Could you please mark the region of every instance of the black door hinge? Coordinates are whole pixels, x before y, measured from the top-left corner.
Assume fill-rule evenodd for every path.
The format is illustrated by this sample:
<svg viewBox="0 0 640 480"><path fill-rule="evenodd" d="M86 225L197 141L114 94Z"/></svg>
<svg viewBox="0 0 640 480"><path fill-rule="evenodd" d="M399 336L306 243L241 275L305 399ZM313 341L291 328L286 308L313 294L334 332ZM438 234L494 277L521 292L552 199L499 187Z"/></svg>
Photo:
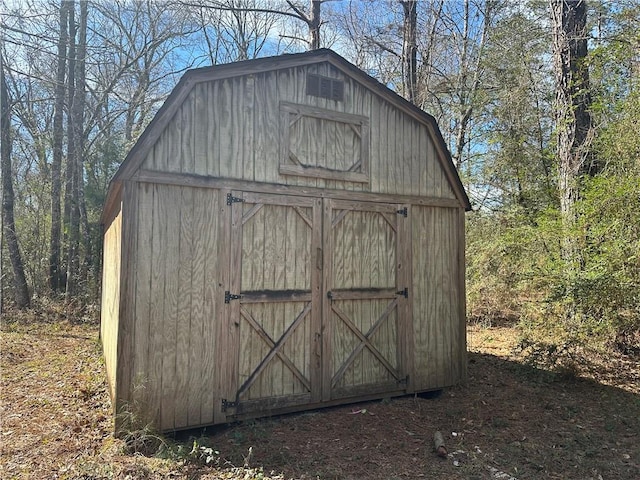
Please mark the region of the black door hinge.
<svg viewBox="0 0 640 480"><path fill-rule="evenodd" d="M241 295L231 294L230 291L225 291L225 296L224 301L226 304L230 303L231 300L236 300L241 298Z"/></svg>
<svg viewBox="0 0 640 480"><path fill-rule="evenodd" d="M234 203L239 203L244 202L244 199L238 197L234 197L231 193L228 193L226 197L226 203L227 205L231 205Z"/></svg>
<svg viewBox="0 0 640 480"><path fill-rule="evenodd" d="M228 408L233 408L237 407L237 402L235 401L229 401L225 399L222 399L221 401L222 407L222 411L225 412L226 412Z"/></svg>
<svg viewBox="0 0 640 480"><path fill-rule="evenodd" d="M409 376L407 373L406 377L398 380L397 383L402 385L407 386L409 382Z"/></svg>
<svg viewBox="0 0 640 480"><path fill-rule="evenodd" d="M396 292L396 295L400 295L406 297L404 298L408 298L408 289L406 286L404 289Z"/></svg>
<svg viewBox="0 0 640 480"><path fill-rule="evenodd" d="M407 207L404 207L404 208L397 210L397 214L404 216L402 217L407 217L408 215L408 211Z"/></svg>

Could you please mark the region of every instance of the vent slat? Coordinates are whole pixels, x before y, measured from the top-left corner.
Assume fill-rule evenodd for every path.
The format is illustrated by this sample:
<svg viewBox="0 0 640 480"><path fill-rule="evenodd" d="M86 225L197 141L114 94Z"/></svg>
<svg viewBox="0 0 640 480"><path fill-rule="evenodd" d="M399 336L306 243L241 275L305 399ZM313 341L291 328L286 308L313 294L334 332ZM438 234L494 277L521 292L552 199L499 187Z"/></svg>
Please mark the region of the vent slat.
<svg viewBox="0 0 640 480"><path fill-rule="evenodd" d="M307 80L306 91L307 95L311 95L336 101L344 101L344 81L339 80L324 76L313 74L307 74Z"/></svg>

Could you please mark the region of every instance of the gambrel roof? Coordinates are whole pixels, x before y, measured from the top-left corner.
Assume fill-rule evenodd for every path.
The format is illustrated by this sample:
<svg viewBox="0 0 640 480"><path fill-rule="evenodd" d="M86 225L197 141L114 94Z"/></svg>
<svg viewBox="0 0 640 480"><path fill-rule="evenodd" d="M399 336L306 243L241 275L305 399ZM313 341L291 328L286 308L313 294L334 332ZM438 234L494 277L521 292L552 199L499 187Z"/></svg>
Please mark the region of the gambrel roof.
<svg viewBox="0 0 640 480"><path fill-rule="evenodd" d="M314 51L255 59L189 70L185 73L157 113L128 154L111 181L105 214L111 204L122 181L132 178L176 112L196 85L200 83L226 79L235 77L310 65L326 62L373 93L387 101L426 127L435 146L436 156L450 186L461 206L467 210L471 210L471 205L445 142L434 118L405 99L334 52L328 49L320 49Z"/></svg>

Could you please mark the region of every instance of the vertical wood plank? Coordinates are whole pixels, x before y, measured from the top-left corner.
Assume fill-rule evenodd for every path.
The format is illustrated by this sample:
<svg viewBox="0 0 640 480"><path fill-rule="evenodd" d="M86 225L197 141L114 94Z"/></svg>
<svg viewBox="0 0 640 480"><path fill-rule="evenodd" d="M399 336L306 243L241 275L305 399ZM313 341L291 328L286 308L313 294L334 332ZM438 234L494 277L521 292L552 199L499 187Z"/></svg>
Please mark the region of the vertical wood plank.
<svg viewBox="0 0 640 480"><path fill-rule="evenodd" d="M189 366L187 390L188 394L187 417L188 425L198 425L212 422L211 405L205 405L207 378L208 374L206 363L207 350L214 350L214 345L206 345L205 338L208 334L204 324L204 312L207 304L205 278L206 265L208 260L206 252L208 230L216 227L206 223L203 208L215 209L215 205L207 205L211 193L216 191L201 189L193 189L192 207L193 211L192 223L193 233L191 272L191 288L190 311L191 319L189 339L189 355L188 362Z"/></svg>
<svg viewBox="0 0 640 480"><path fill-rule="evenodd" d="M277 167L280 163L284 164L288 163L288 154L290 148L289 127L289 114L286 112L281 112L279 102L284 101L291 101L289 89L290 75L290 69L284 69L276 72L276 82L278 106L278 121L279 145L277 162L276 167L272 170L267 168L266 175L266 180L270 182L286 184L286 177L279 174Z"/></svg>
<svg viewBox="0 0 640 480"><path fill-rule="evenodd" d="M440 209L432 209L432 215L434 227L433 246L432 252L436 265L437 271L436 276L437 280L436 284L437 288L436 301L437 310L435 335L437 346L438 358L437 381L439 386L446 384L449 373L449 365L447 361L448 355L448 315L447 294L446 290L449 282L447 267L446 251L444 241L444 221L441 208Z"/></svg>
<svg viewBox="0 0 640 480"><path fill-rule="evenodd" d="M164 318L165 314L164 304L165 292L165 262L167 250L167 204L164 196L166 187L158 185L153 185L153 207L152 218L151 269L150 334L148 354L149 374L148 385L142 385L149 393L149 406L152 418L158 421L157 427L161 428L163 424L162 417L162 386L163 370L162 365L164 348L163 333L165 326Z"/></svg>
<svg viewBox="0 0 640 480"><path fill-rule="evenodd" d="M306 339L310 347L305 356L310 359L310 376L312 392L312 401L319 401L322 397L322 357L327 354L323 351L322 339L323 333L322 315L324 310L326 316L330 313L323 309L323 266L328 264L326 253L323 249L322 236L322 221L323 217L322 200L318 198L314 200L314 206L312 211L313 225L311 244L311 281L312 299L311 322Z"/></svg>
<svg viewBox="0 0 640 480"><path fill-rule="evenodd" d="M279 121L278 113L279 107L274 95L277 90L276 77L276 72L267 72L256 75L254 88L255 92L254 103L255 111L253 128L254 132L254 160L255 182L274 181L269 179L268 174L276 176L278 165L277 161L278 153L279 131L278 125Z"/></svg>
<svg viewBox="0 0 640 480"><path fill-rule="evenodd" d="M413 195L420 195L420 173L421 167L420 140L420 124L411 118L409 121L410 125L411 137L409 153L408 157L410 164L410 189L409 193Z"/></svg>
<svg viewBox="0 0 640 480"><path fill-rule="evenodd" d="M411 205L405 204L398 207L407 209L408 214L406 218L399 218L397 224L398 245L397 260L398 289L409 288L409 299L400 298L398 308L398 330L397 334L398 356L398 364L402 372L408 376L408 381L406 387L407 393L413 392L414 370L413 300L414 296L423 294L412 285L413 275L412 268L413 260L412 255L413 251L411 223L414 219Z"/></svg>
<svg viewBox="0 0 640 480"><path fill-rule="evenodd" d="M211 81L206 83L200 83L196 84L192 92L194 98L193 127L194 132L193 137L194 165L194 174L204 176L208 175L208 162L209 148L208 150L210 117L215 113L208 111L208 93Z"/></svg>
<svg viewBox="0 0 640 480"><path fill-rule="evenodd" d="M429 160L427 147L429 140L427 134L426 127L420 124L419 128L417 154L418 154L419 176L419 187L418 194L422 196L430 195L428 176L428 164Z"/></svg>
<svg viewBox="0 0 640 480"><path fill-rule="evenodd" d="M207 100L205 105L207 121L207 133L205 137L197 140L206 144L206 152L207 175L216 177L221 176L221 155L224 151L221 144L223 142L227 142L229 138L222 138L221 133L222 118L225 114L219 99L220 91L219 87L220 81L207 83Z"/></svg>
<svg viewBox="0 0 640 480"><path fill-rule="evenodd" d="M234 132L233 117L233 107L232 98L233 92L231 84L231 80L225 79L214 83L217 88L215 100L215 112L218 123L218 145L220 169L220 177L234 178L235 168L234 161L236 160L233 156L233 149L234 135L238 132Z"/></svg>
<svg viewBox="0 0 640 480"><path fill-rule="evenodd" d="M381 149L382 147L381 143L382 115L381 99L376 96L372 96L371 107L370 138L370 157L368 166L370 177L370 191L377 193L382 192L382 182L385 176L382 172L383 166L383 157L386 157L386 151L383 153Z"/></svg>
<svg viewBox="0 0 640 480"><path fill-rule="evenodd" d="M242 148L242 155L236 159L243 167L240 178L251 181L256 179L255 166L255 146L254 141L255 135L255 119L256 115L255 106L255 89L256 79L254 75L247 75L239 85L240 91L238 95L240 103L238 112L241 116L239 120L239 141Z"/></svg>
<svg viewBox="0 0 640 480"><path fill-rule="evenodd" d="M323 199L322 242L324 247L323 252L323 261L324 269L322 273L322 327L321 331L322 337L322 400L327 402L331 397L331 381L333 366L332 335L333 315L331 311L331 301L326 293L331 287L331 283L333 276L333 249L332 240L333 232L331 226L332 212L331 199Z"/></svg>
<svg viewBox="0 0 640 480"><path fill-rule="evenodd" d="M426 163L427 190L431 195L435 197L439 196L439 192L436 187L436 165L437 161L435 157L435 150L434 150L432 141L429 137L425 147L427 165Z"/></svg>
<svg viewBox="0 0 640 480"><path fill-rule="evenodd" d="M228 190L219 190L217 203L218 209L215 219L219 227L214 248L216 252L216 276L211 289L212 299L211 303L215 313L215 319L213 323L214 338L216 347L213 358L213 369L215 373L213 380L214 385L213 394L213 414L215 423L222 423L226 421L227 415L222 409L222 399L227 397L229 389L233 389L237 385L233 383L230 387L227 373L228 363L236 361L231 357L234 348L230 346L229 333L231 326L231 320L229 316L229 305L224 303L224 291L231 288L230 270L231 266L231 238L232 212L230 207L226 205L226 195L232 192ZM207 265L209 271L209 263Z"/></svg>
<svg viewBox="0 0 640 480"><path fill-rule="evenodd" d="M182 151L181 145L182 139L182 130L183 126L182 111L183 105L181 109L177 110L172 119L167 126L162 136L166 136L166 142L167 158L166 171L175 172L179 172L183 171L184 165L184 160L181 155Z"/></svg>
<svg viewBox="0 0 640 480"><path fill-rule="evenodd" d="M196 91L194 88L184 101L179 112L181 117L180 134L180 148L181 172L191 174L195 173L195 130L194 119Z"/></svg>
<svg viewBox="0 0 640 480"><path fill-rule="evenodd" d="M180 210L178 227L179 231L179 248L178 253L179 261L177 273L178 281L177 315L176 322L176 383L175 424L176 428L188 426L189 411L192 407L195 411L195 392L189 391L190 381L190 376L196 373L199 366L190 364L190 350L196 346L191 344L197 326L192 325L192 297L193 293L192 276L193 269L194 229L193 218L194 188L182 187L178 193Z"/></svg>
<svg viewBox="0 0 640 480"><path fill-rule="evenodd" d="M166 222L166 248L163 261L165 269L164 274L165 279L163 304L164 310L162 333L163 352L162 359L162 422L161 426L163 430L172 430L176 428L175 419L177 385L176 364L177 344L179 281L176 274L179 269L180 258L178 254L180 247L179 227L180 221L181 187L162 187L162 201L166 202L166 216L162 221Z"/></svg>
<svg viewBox="0 0 640 480"><path fill-rule="evenodd" d="M430 157L430 162L433 169L433 182L432 189L434 196L438 197L442 196L442 186L445 179L439 162L437 159L437 152L432 142L431 141L429 147Z"/></svg>
<svg viewBox="0 0 640 480"><path fill-rule="evenodd" d="M120 411L123 406L132 399L132 380L134 364L132 364L133 350L132 344L135 333L135 287L134 276L136 257L137 227L137 200L137 185L133 182L125 182L123 188L121 242L121 262L119 283L120 287L120 298L118 306L118 335L116 355L116 363L117 367L115 392L120 404L116 406L116 411Z"/></svg>
<svg viewBox="0 0 640 480"><path fill-rule="evenodd" d="M136 288L135 313L136 323L133 360L134 368L133 385L142 387L146 386L150 379L150 365L148 360L150 339L150 332L152 321L151 313L152 309L151 303L152 295L151 285L152 279L152 250L153 240L152 236L153 228L154 188L152 184L140 182L137 186L139 192L137 241L136 250L136 267L135 276ZM133 400L136 404L146 405L146 388L137 388Z"/></svg>

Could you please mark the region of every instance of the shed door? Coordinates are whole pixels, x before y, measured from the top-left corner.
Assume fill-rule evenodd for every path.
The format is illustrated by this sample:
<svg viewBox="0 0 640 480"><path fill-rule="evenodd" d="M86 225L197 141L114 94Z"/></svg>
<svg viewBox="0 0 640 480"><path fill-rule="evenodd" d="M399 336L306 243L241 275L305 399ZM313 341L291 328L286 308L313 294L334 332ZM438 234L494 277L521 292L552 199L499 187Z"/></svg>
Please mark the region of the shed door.
<svg viewBox="0 0 640 480"><path fill-rule="evenodd" d="M410 292L403 283L402 259L406 257L402 222L406 222L406 210L399 205L328 200L325 206L323 240L325 252L325 291L323 319L324 351L323 400L404 391L406 387L407 374L402 357L406 336L403 322L409 321L405 316L399 314Z"/></svg>
<svg viewBox="0 0 640 480"><path fill-rule="evenodd" d="M309 403L321 399L320 352L321 348L319 315L321 306L321 199L242 192L233 192L230 200L232 207L231 237L233 257L231 276L234 293L242 298L231 301L232 328L236 329L238 344L237 373L232 390L236 392L235 404L237 413L265 410Z"/></svg>

